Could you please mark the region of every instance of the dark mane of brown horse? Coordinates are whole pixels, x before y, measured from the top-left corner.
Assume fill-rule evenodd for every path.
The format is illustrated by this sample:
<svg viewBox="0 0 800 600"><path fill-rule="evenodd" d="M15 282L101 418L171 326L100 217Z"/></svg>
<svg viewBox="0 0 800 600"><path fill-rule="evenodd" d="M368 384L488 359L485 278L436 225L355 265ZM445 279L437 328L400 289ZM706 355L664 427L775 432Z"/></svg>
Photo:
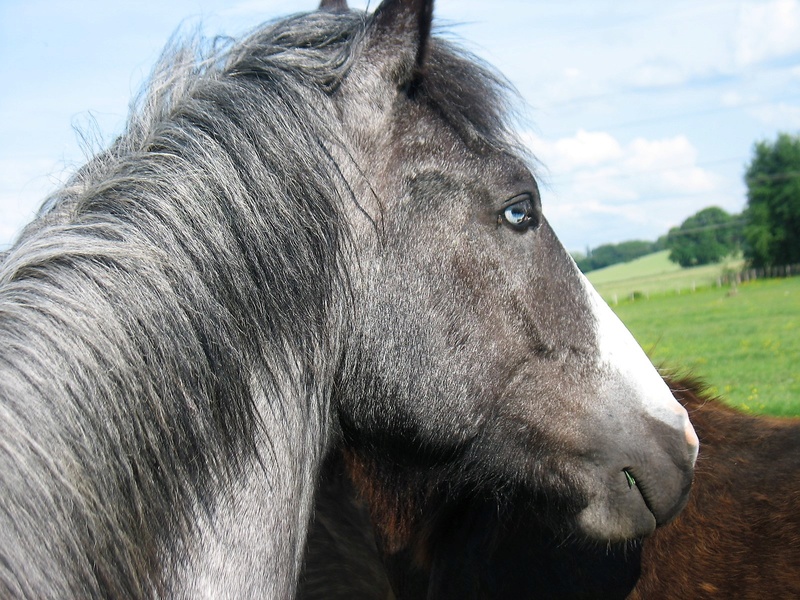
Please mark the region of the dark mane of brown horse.
<svg viewBox="0 0 800 600"><path fill-rule="evenodd" d="M444 491L426 489L423 476L419 481L392 481L390 474L372 472L370 464L347 452L332 461L318 501L317 522L309 544L308 574L303 598L343 598L356 588L362 598L468 598L627 598L636 599L683 598L800 598L800 420L748 415L711 396L697 379L685 378L668 381L673 393L687 409L702 443L690 503L677 519L640 544L598 547L552 533L533 515L523 499L502 507L492 498L451 499ZM365 552L364 530L370 528L370 513L378 543ZM341 596L326 593L346 572L346 581L337 588Z"/></svg>

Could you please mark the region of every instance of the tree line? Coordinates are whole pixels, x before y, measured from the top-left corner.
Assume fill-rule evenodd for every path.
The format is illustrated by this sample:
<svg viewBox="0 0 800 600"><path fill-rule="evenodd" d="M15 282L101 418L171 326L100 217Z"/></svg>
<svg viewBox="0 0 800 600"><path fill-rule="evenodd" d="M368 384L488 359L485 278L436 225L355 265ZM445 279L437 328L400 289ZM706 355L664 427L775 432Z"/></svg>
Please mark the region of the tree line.
<svg viewBox="0 0 800 600"><path fill-rule="evenodd" d="M654 242L641 240L635 240L614 244L605 244L593 249L587 249L585 254L573 253L573 257L581 271L585 273L594 270L620 263L628 262L645 255L665 249L666 235Z"/></svg>
<svg viewBox="0 0 800 600"><path fill-rule="evenodd" d="M585 272L628 261L653 252L669 249L669 259L685 267L714 263L728 256L741 252L749 266L756 268L800 264L800 135L781 133L774 142L764 141L755 144L752 159L745 172L745 180L747 187L747 206L741 214L731 214L718 207L704 208L654 242L637 240L615 244L606 244L574 256L580 269Z"/></svg>

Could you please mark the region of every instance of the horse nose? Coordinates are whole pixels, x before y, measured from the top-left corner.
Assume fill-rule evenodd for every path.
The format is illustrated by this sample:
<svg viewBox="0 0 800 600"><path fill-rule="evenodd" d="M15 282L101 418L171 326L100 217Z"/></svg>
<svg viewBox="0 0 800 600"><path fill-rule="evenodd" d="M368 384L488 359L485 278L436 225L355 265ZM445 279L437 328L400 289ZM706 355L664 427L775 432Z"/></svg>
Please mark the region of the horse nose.
<svg viewBox="0 0 800 600"><path fill-rule="evenodd" d="M624 417L618 413L613 417L596 419L592 434L597 443L597 453L592 455L590 461L598 470L590 478L590 501L578 518L580 528L592 538L621 540L647 536L657 527L668 523L676 517L688 502L698 450L698 438L682 406L667 407L658 414L641 414L626 426Z"/></svg>
<svg viewBox="0 0 800 600"><path fill-rule="evenodd" d="M650 423L650 438L653 443L644 451L631 453L634 458L624 470L629 489L638 491L643 501L654 517L658 526L668 523L678 515L687 502L693 478L694 469L699 449L699 441L695 431L686 414L683 420L683 436L680 435L680 428L658 421Z"/></svg>
<svg viewBox="0 0 800 600"><path fill-rule="evenodd" d="M678 401L670 401L668 405L677 418L678 428L682 424L686 443L689 448L691 457L692 467L695 465L699 450L699 439L693 426L689 418L688 413L684 407Z"/></svg>

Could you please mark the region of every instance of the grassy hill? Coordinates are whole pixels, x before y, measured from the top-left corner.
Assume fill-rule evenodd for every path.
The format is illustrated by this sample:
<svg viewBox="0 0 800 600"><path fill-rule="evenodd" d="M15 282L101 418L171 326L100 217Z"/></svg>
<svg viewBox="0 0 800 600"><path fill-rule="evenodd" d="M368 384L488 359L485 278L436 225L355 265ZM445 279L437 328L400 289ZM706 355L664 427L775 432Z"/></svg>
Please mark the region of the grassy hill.
<svg viewBox="0 0 800 600"><path fill-rule="evenodd" d="M740 268L742 261L731 261L726 264L684 269L667 261L667 252L658 252L631 262L588 273L588 277L650 355L655 364L674 371L691 372L707 381L714 391L733 404L754 412L782 415L800 415L800 277L756 281L740 285L734 293L729 287L717 288L717 279L724 269ZM633 292L638 292L635 301L630 299Z"/></svg>
<svg viewBox="0 0 800 600"><path fill-rule="evenodd" d="M669 370L688 371L701 377L729 402L754 412L782 415L800 415L800 276L786 279L760 280L741 285L734 295L728 289L706 288L691 294L654 296L633 302L624 302L612 307L656 364Z"/></svg>
<svg viewBox="0 0 800 600"><path fill-rule="evenodd" d="M744 262L740 259L730 259L718 264L689 268L683 268L668 259L669 250L644 256L629 262L611 266L588 273L587 277L606 301L615 304L629 298L634 294L645 296L670 293L677 294L702 288L717 286L719 277L727 270L740 269Z"/></svg>

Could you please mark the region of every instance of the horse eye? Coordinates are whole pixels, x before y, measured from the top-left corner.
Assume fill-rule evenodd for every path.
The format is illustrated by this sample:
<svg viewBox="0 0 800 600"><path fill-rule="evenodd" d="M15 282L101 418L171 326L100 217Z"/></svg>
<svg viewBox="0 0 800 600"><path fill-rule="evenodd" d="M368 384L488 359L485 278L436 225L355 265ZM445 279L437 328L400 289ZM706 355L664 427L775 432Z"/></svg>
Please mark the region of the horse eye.
<svg viewBox="0 0 800 600"><path fill-rule="evenodd" d="M501 218L509 225L516 229L521 230L527 229L532 225L536 224L535 212L532 200L528 194L523 194L512 199L510 203L503 209Z"/></svg>

